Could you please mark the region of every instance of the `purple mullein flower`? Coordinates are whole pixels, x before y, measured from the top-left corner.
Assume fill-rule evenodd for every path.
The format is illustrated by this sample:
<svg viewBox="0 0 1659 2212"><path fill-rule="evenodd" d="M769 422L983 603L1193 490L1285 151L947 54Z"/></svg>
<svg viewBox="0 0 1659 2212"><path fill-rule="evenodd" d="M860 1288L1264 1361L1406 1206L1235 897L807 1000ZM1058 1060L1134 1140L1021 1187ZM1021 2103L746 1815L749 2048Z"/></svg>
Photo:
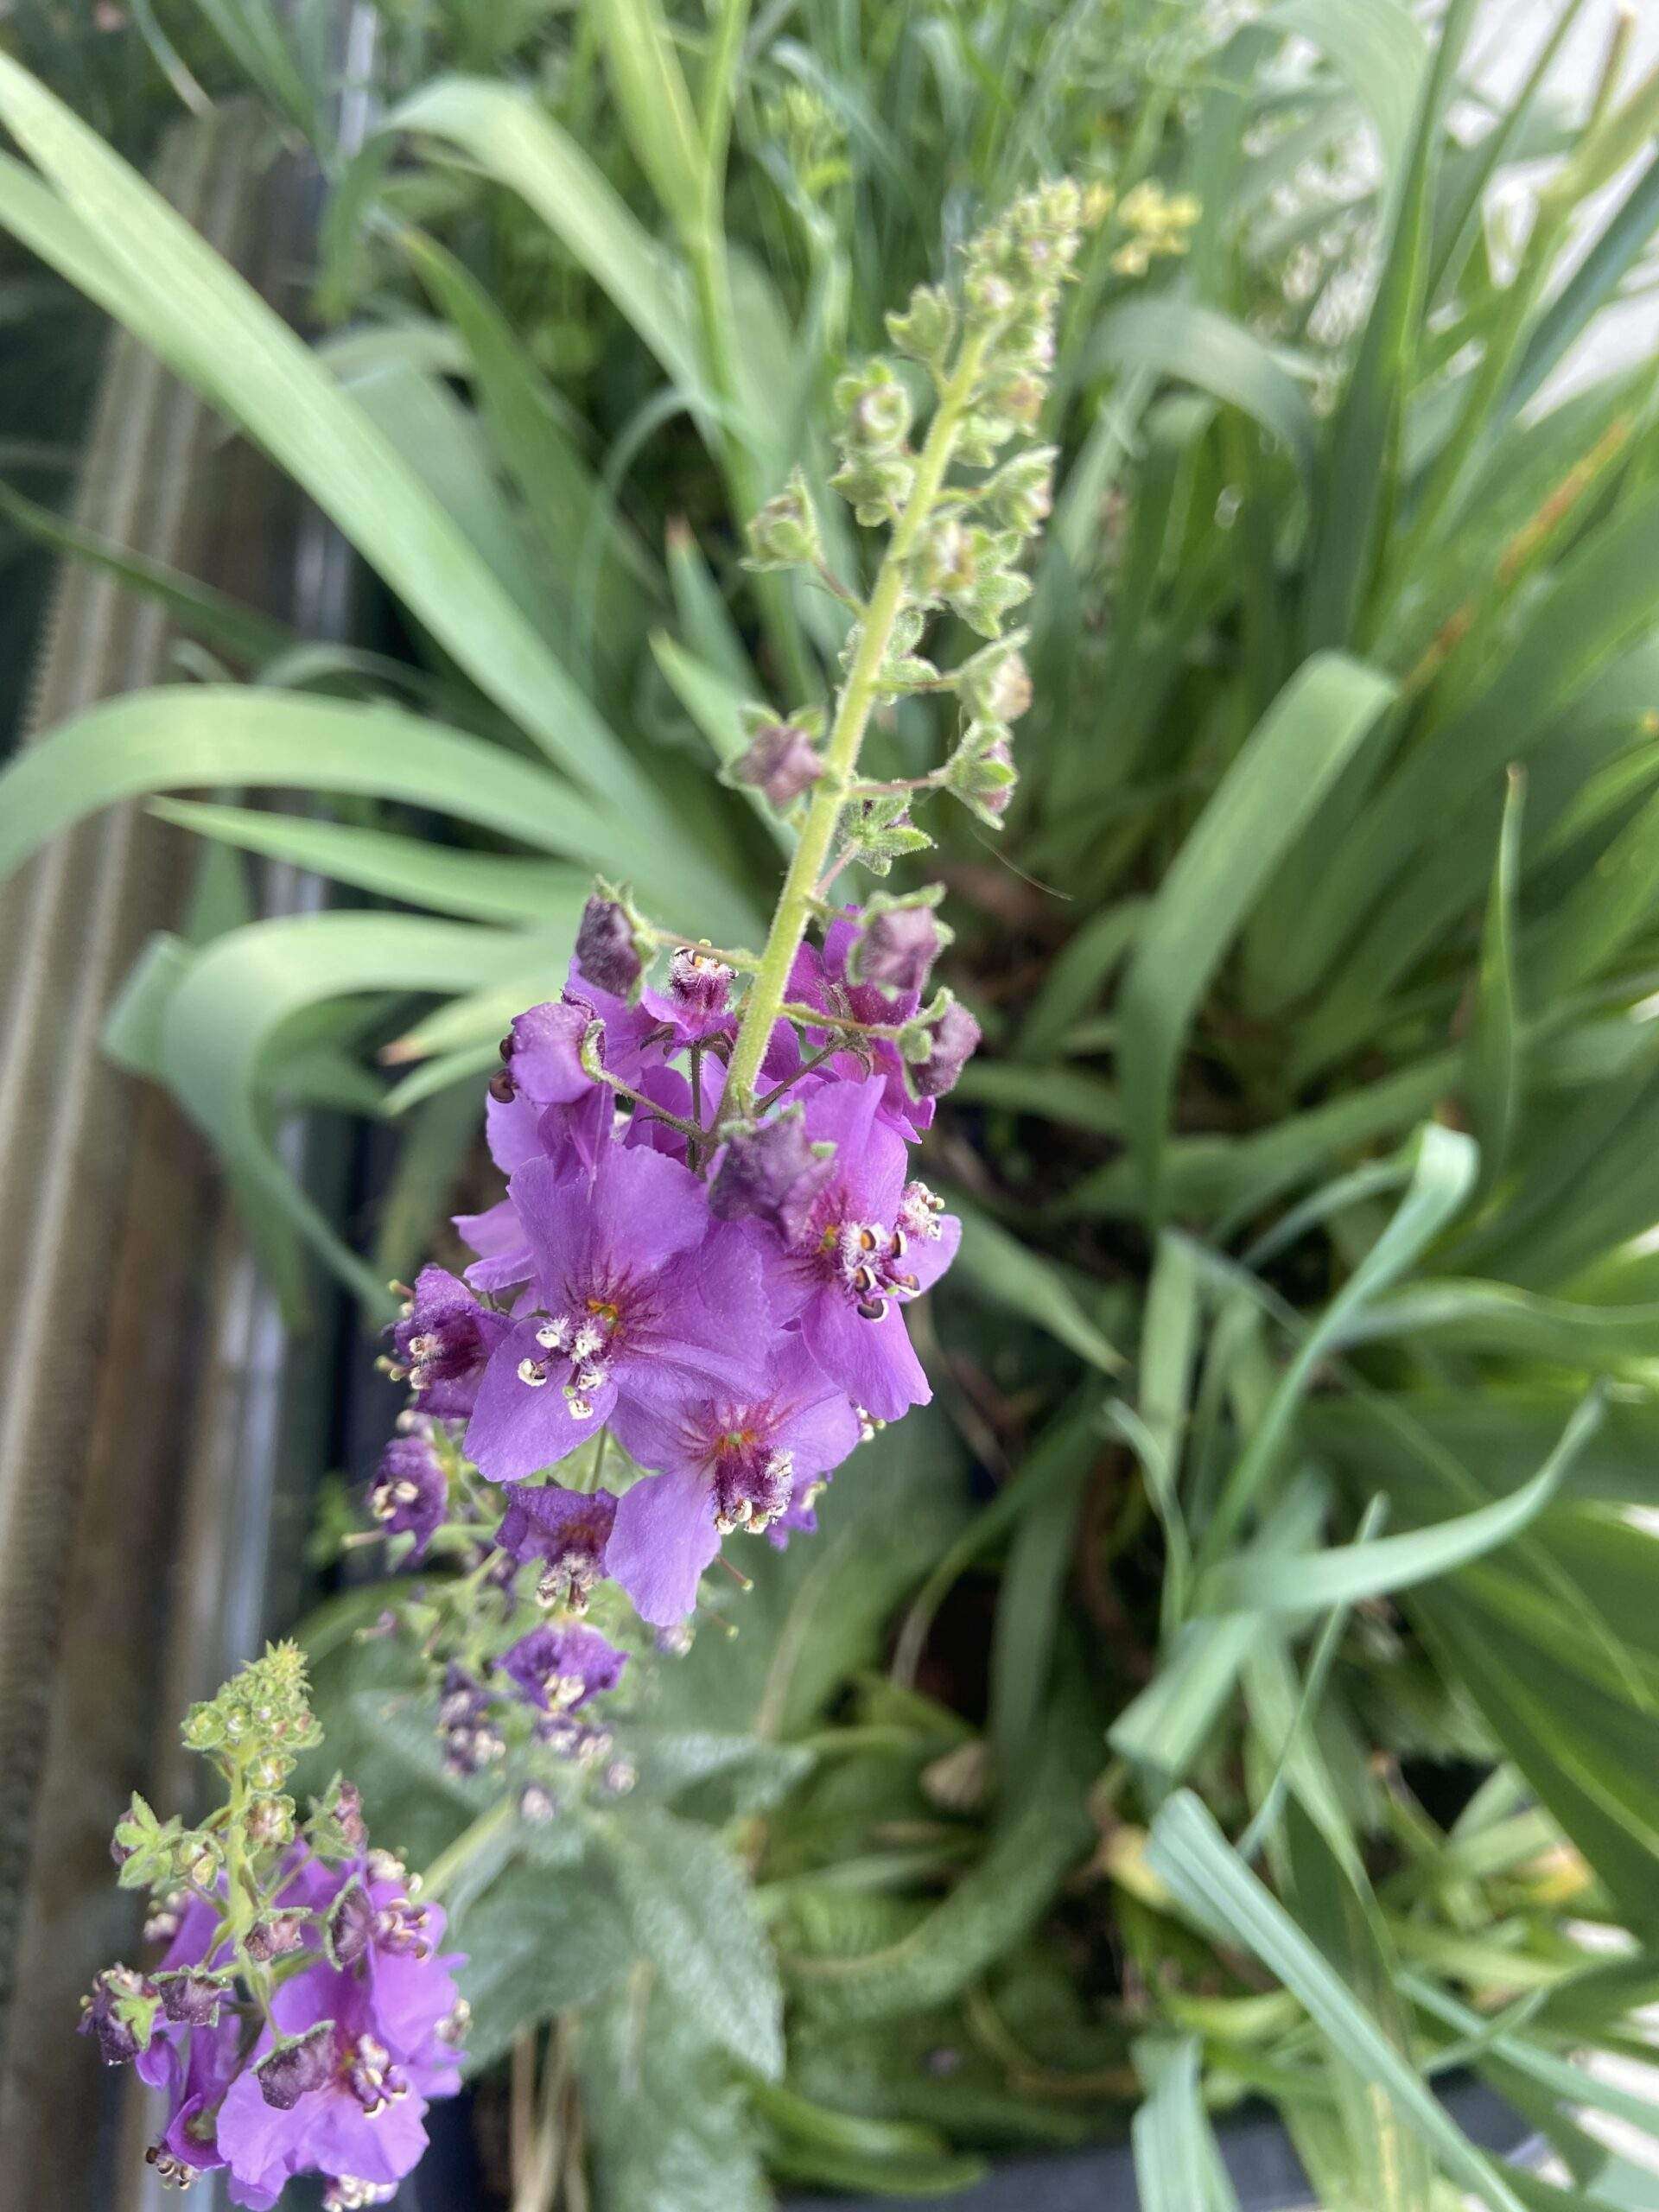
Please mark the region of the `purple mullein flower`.
<svg viewBox="0 0 1659 2212"><path fill-rule="evenodd" d="M620 1404L671 1394L687 1375L739 1388L752 1378L771 1325L757 1231L710 1223L704 1185L686 1167L653 1149L604 1146L591 1179L562 1179L550 1161L531 1161L513 1176L509 1190L535 1256L538 1312L519 1321L491 1355L467 1437L467 1453L490 1480L515 1482L558 1462L594 1434Z"/></svg>
<svg viewBox="0 0 1659 2212"><path fill-rule="evenodd" d="M645 1620L660 1626L679 1622L692 1610L700 1578L719 1550L722 1534L741 1527L760 1534L784 1517L815 1480L841 1464L860 1441L861 1424L841 1387L824 1374L799 1337L782 1336L759 1388L735 1393L695 1383L671 1405L630 1410L618 1423L619 1435L631 1455L659 1471L634 1484L620 1500L606 1564Z"/></svg>
<svg viewBox="0 0 1659 2212"><path fill-rule="evenodd" d="M306 2171L386 2188L412 2171L425 2151L427 2093L445 2094L454 2069L430 2069L386 2041L368 1986L358 1977L319 1961L280 1984L270 2005L281 2044L265 2029L247 2065L230 2085L218 2111L216 2148L230 2167L238 2201L258 2208L274 2204L286 2181Z"/></svg>
<svg viewBox="0 0 1659 2212"><path fill-rule="evenodd" d="M628 1657L596 1630L582 1624L557 1627L544 1623L508 1648L499 1662L526 1701L552 1713L573 1713L597 1695L616 1688Z"/></svg>
<svg viewBox="0 0 1659 2212"><path fill-rule="evenodd" d="M878 1074L858 1084L823 1085L806 1103L805 1127L808 1136L836 1144L835 1173L815 1200L799 1236L789 1243L779 1288L781 1318L797 1319L809 1351L856 1405L880 1421L898 1419L911 1405L926 1402L931 1393L907 1336L900 1306L937 1281L953 1258L960 1238L960 1223L946 1215L924 1184L906 1181L907 1150L902 1138L881 1116L887 1080Z"/></svg>
<svg viewBox="0 0 1659 2212"><path fill-rule="evenodd" d="M391 1327L395 1358L407 1370L409 1383L424 1414L442 1417L460 1417L469 1414L489 1359L512 1325L507 1318L483 1306L467 1285L442 1268L430 1264L421 1270L404 1316Z"/></svg>
<svg viewBox="0 0 1659 2212"><path fill-rule="evenodd" d="M825 932L822 952L810 944L803 944L791 969L788 991L791 1001L870 1025L895 1027L911 1019L919 1008L919 992L903 990L893 995L874 981L851 982L847 967L861 926L861 911L850 907L831 922ZM897 1045L889 1038L860 1038L846 1050L834 1054L814 1073L842 1083L856 1083L873 1071L883 1077L880 1116L906 1138L921 1134L931 1125L935 1109L931 1097L913 1096ZM814 1054L834 1042L835 1032L804 1028L798 1042L788 1024L782 1025L772 1051L792 1060L782 1073L792 1077L801 1063L802 1047Z"/></svg>
<svg viewBox="0 0 1659 2212"><path fill-rule="evenodd" d="M582 1493L552 1484L534 1487L522 1484L514 1488L495 1541L519 1563L534 1558L543 1564L537 1594L542 1603L585 1607L593 1589L604 1574L604 1557L616 1514L617 1499L607 1491Z"/></svg>
<svg viewBox="0 0 1659 2212"><path fill-rule="evenodd" d="M216 2140L218 2111L239 2066L242 2026L238 2018L226 2014L215 2024L194 2026L187 2036L167 2046L162 2069L146 2077L168 2097L168 2117L155 2145L147 2152L149 2162L163 2182L185 2188L202 2173L219 2169L226 2163Z"/></svg>
<svg viewBox="0 0 1659 2212"><path fill-rule="evenodd" d="M408 1534L415 1539L403 1562L407 1567L418 1565L448 1509L448 1479L434 1444L434 1422L423 1415L412 1415L385 1447L369 1494L370 1511L389 1536Z"/></svg>
<svg viewBox="0 0 1659 2212"><path fill-rule="evenodd" d="M443 1746L445 1768L455 1776L469 1776L505 1756L505 1740L490 1719L493 1700L488 1692L467 1672L452 1661L446 1669L437 1713L437 1731Z"/></svg>

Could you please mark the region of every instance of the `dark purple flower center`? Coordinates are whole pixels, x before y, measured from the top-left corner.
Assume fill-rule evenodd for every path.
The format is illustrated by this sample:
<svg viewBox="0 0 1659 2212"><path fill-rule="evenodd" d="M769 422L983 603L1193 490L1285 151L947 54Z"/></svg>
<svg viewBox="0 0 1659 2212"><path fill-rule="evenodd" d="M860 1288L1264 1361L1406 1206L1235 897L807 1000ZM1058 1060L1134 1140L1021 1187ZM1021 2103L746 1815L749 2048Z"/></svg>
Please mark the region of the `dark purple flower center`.
<svg viewBox="0 0 1659 2212"><path fill-rule="evenodd" d="M337 2078L369 2118L373 2118L388 2105L407 2095L410 2085L406 2076L394 2063L387 2048L366 2031L342 2050Z"/></svg>
<svg viewBox="0 0 1659 2212"><path fill-rule="evenodd" d="M943 1203L923 1183L914 1181L906 1186L893 1225L855 1217L849 1195L843 1188L825 1192L810 1218L804 1256L818 1280L833 1285L852 1301L861 1318L877 1321L885 1315L889 1301L903 1302L917 1295L920 1283L905 1263L912 1242L937 1240Z"/></svg>
<svg viewBox="0 0 1659 2212"><path fill-rule="evenodd" d="M567 1284L564 1303L539 1325L536 1332L537 1351L519 1362L517 1378L526 1388L539 1389L554 1381L561 1388L572 1419L586 1421L594 1416L593 1395L609 1381L615 1356L656 1319L657 1305L649 1281L621 1275L610 1279L596 1279L583 1286Z"/></svg>

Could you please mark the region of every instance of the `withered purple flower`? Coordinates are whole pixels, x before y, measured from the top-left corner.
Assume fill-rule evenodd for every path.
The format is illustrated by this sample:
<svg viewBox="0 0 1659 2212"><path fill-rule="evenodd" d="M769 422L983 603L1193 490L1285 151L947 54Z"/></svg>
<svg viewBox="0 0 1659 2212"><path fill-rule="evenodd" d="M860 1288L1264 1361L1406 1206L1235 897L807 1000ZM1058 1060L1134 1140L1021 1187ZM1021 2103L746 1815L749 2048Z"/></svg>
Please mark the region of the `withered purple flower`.
<svg viewBox="0 0 1659 2212"><path fill-rule="evenodd" d="M514 1486L495 1541L518 1562L538 1560L543 1567L536 1594L543 1605L565 1604L582 1608L605 1573L604 1560L617 1510L617 1498L607 1491L582 1493L552 1484L538 1486Z"/></svg>
<svg viewBox="0 0 1659 2212"><path fill-rule="evenodd" d="M403 1563L413 1567L422 1561L431 1537L446 1516L448 1492L448 1478L434 1442L434 1423L423 1415L411 1415L386 1446L370 1490L370 1510L389 1536L408 1534L415 1539Z"/></svg>
<svg viewBox="0 0 1659 2212"><path fill-rule="evenodd" d="M776 1230L786 1243L798 1236L812 1202L833 1173L833 1156L829 1151L817 1152L805 1132L804 1109L798 1103L784 1109L753 1130L734 1133L721 1154L709 1185L709 1205L715 1217L728 1222L754 1218Z"/></svg>
<svg viewBox="0 0 1659 2212"><path fill-rule="evenodd" d="M580 1624L560 1627L543 1624L507 1649L499 1663L526 1701L552 1713L574 1713L594 1696L616 1688L627 1662L627 1656L596 1630Z"/></svg>

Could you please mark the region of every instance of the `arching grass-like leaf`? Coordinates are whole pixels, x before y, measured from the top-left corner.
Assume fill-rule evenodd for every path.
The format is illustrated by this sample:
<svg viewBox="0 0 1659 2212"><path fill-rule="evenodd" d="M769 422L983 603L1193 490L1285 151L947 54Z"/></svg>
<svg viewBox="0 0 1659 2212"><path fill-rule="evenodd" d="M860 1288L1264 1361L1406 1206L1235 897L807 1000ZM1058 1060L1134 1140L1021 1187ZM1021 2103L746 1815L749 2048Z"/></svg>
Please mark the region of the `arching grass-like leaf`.
<svg viewBox="0 0 1659 2212"><path fill-rule="evenodd" d="M1373 728L1393 692L1385 677L1338 654L1313 658L1287 685L1237 757L1164 878L1140 931L1122 997L1119 1070L1129 1130L1155 1219L1174 1069L1190 1021L1229 944L1270 877L1274 865L1311 818L1320 799Z"/></svg>

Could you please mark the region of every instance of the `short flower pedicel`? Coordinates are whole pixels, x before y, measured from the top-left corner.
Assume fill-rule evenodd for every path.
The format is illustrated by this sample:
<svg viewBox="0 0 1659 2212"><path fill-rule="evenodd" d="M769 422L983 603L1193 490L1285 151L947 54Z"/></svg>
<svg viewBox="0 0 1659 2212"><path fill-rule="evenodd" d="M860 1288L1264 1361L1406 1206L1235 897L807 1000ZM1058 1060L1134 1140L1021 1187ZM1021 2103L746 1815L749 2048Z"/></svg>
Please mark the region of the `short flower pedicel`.
<svg viewBox="0 0 1659 2212"><path fill-rule="evenodd" d="M1007 618L1030 590L1019 563L1049 510L1052 450L1029 442L1052 359L1058 300L1089 209L1072 185L1033 192L969 244L959 287L922 286L887 326L896 356L852 366L836 385L836 491L887 543L867 599L830 571L810 489L798 471L751 526L753 566L804 569L854 610L839 687L827 702L748 709L748 745L727 771L794 828L794 853L760 953L674 935L603 883L587 904L563 992L513 1020L484 1104L488 1142L505 1195L455 1224L474 1256L462 1276L428 1266L405 1296L383 1366L410 1395L367 1497L394 1563L420 1576L368 1635L411 1631L449 1772L499 1778L500 1798L428 1872L430 1898L484 1834L559 1820L581 1792L612 1797L634 1786L636 1765L613 1740L650 1654L684 1649L702 1579L728 1538L810 1532L821 1491L859 1445L931 1395L905 1316L955 1256L960 1228L915 1171L912 1154L979 1039L977 1023L932 974L950 943L934 887L848 899L836 889L849 867L879 878L931 843L913 810L942 793L996 827L1015 787L1013 725L1030 703L1030 677ZM268 2207L293 2174L323 2173L330 2212L385 2201L421 2153L425 2101L456 2086L454 2045L466 2018L441 1945L444 1917L394 1862L370 1850L356 1794L340 1783L302 1821L283 1789L295 1754L315 1738L299 1656L285 1646L248 1670L186 1726L229 1785L226 1806L193 1831L135 1804L116 1834L122 1882L155 1893L149 1928L169 1948L156 1969L110 1968L86 2000L83 2026L111 2063L131 2062L168 2095L168 2114L151 2158L171 2181L225 2166L236 2202ZM954 696L957 734L933 772L895 784L860 780L860 750L874 710L916 691ZM943 615L982 641L934 661L927 626Z"/></svg>

